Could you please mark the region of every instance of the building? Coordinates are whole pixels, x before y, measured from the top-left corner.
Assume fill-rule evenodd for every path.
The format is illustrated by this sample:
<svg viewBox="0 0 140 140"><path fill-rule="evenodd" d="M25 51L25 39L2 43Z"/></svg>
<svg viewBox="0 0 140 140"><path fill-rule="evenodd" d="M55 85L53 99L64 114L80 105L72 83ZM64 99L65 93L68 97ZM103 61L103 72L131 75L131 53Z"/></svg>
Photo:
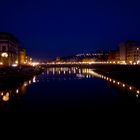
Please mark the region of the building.
<svg viewBox="0 0 140 140"><path fill-rule="evenodd" d="M127 45L125 41L123 44L122 42L119 46L120 58L120 62L125 63L126 61L127 47Z"/></svg>
<svg viewBox="0 0 140 140"><path fill-rule="evenodd" d="M4 65L9 66L15 64L19 63L18 62L18 54L19 42L12 34L3 32L0 32L0 63Z"/></svg>
<svg viewBox="0 0 140 140"><path fill-rule="evenodd" d="M139 64L140 62L140 46L132 46L128 48L127 51L127 58L126 62L132 64Z"/></svg>
<svg viewBox="0 0 140 140"><path fill-rule="evenodd" d="M108 62L113 63L128 64L139 64L140 62L140 44L138 42L129 40L121 43L120 43L118 48L116 49L118 50L110 51L109 53Z"/></svg>
<svg viewBox="0 0 140 140"><path fill-rule="evenodd" d="M138 42L134 41L126 41L122 43L119 45L120 58L120 62L123 63L134 64L138 64L140 61L140 44Z"/></svg>
<svg viewBox="0 0 140 140"><path fill-rule="evenodd" d="M118 50L111 50L109 53L108 58L108 62L111 63L119 63L120 61L120 51Z"/></svg>
<svg viewBox="0 0 140 140"><path fill-rule="evenodd" d="M19 48L19 56L18 54L19 58L19 63L20 65L24 65L26 61L26 53L25 49L21 48Z"/></svg>
<svg viewBox="0 0 140 140"><path fill-rule="evenodd" d="M116 63L120 63L120 52L118 48L116 51L115 59Z"/></svg>
<svg viewBox="0 0 140 140"><path fill-rule="evenodd" d="M115 50L111 50L109 53L108 57L108 61L112 63L114 61L116 61L116 51Z"/></svg>
<svg viewBox="0 0 140 140"><path fill-rule="evenodd" d="M26 55L26 50L20 47L20 46L19 42L15 36L9 33L4 32L0 32L0 65L6 66L19 65L30 65L32 62L32 58Z"/></svg>
<svg viewBox="0 0 140 140"><path fill-rule="evenodd" d="M26 55L24 64L29 65L32 63L32 58L30 56Z"/></svg>

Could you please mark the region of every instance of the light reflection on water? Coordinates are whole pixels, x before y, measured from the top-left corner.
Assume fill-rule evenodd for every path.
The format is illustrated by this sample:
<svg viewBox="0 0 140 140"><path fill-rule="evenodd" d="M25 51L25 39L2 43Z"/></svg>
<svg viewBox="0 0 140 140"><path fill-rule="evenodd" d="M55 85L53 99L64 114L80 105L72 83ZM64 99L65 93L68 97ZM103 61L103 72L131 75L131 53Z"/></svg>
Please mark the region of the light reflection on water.
<svg viewBox="0 0 140 140"><path fill-rule="evenodd" d="M75 67L71 68L51 68L47 69L47 75L51 74L53 71L53 74L57 74L61 75L64 74L64 75L69 74L75 74L75 76L77 79L88 78L86 79L90 78L94 78L94 77L102 79L107 81L113 85L114 85L119 88L121 88L127 90L128 94L130 92L134 94L137 97L139 97L140 91L140 89L138 89L131 85L129 85L120 81L113 79L109 77L105 76L101 74L99 74L92 69L85 68L81 69L76 68L78 67ZM62 80L64 79L66 78L62 78Z"/></svg>
<svg viewBox="0 0 140 140"><path fill-rule="evenodd" d="M8 101L13 97L19 94L20 95L25 94L27 88L30 84L35 83L36 83L36 76L34 76L33 79L32 79L28 81L24 81L23 83L19 83L21 84L17 87L16 87L9 89L8 85L6 90L6 87L1 89L0 90L0 100L6 102Z"/></svg>
<svg viewBox="0 0 140 140"><path fill-rule="evenodd" d="M120 88L125 88L125 91L126 89L129 93L131 91L132 92L137 96L135 97L139 97L140 90L136 88L133 86L127 84L120 81L118 81L109 77L107 77L103 75L99 74L95 72L91 69L87 69L89 70L84 70L84 72L95 76L96 77L97 77L110 82L112 84Z"/></svg>
<svg viewBox="0 0 140 140"><path fill-rule="evenodd" d="M39 79L38 76L35 76L31 79L27 81L24 81L24 83L20 84L21 85L15 88L9 89L0 89L0 100L6 102L8 101L15 96L25 94L28 86L32 85L33 84L37 84L39 82L44 82L42 81L47 80L47 82L50 82L52 80L76 80L85 79L96 78L94 77L99 78L103 80L105 80L112 85L116 86L118 88L124 89L129 93L134 94L138 99L140 92L140 90L131 85L129 85L120 81L118 81L109 77L99 74L92 69L88 69L86 68L80 69L77 67L70 68L66 67L62 68L47 68L46 71L41 74L41 76L43 76L42 80L39 76ZM55 78L54 76L55 74Z"/></svg>

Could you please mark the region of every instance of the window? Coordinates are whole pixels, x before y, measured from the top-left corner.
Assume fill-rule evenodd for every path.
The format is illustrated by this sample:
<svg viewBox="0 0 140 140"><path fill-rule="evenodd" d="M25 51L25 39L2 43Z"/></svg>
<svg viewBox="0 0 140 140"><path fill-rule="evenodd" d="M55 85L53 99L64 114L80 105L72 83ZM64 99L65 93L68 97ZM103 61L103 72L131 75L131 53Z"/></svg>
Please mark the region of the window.
<svg viewBox="0 0 140 140"><path fill-rule="evenodd" d="M6 46L2 46L2 50L3 52L6 51Z"/></svg>

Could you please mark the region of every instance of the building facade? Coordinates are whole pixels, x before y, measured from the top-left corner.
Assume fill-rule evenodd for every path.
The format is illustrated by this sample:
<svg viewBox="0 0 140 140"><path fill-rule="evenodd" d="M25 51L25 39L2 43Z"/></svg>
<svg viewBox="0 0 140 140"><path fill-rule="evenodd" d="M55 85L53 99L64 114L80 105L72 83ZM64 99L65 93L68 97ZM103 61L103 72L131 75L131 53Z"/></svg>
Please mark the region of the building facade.
<svg viewBox="0 0 140 140"><path fill-rule="evenodd" d="M13 64L17 64L18 62L18 53L19 43L17 39L11 34L9 33L5 33L1 32L0 35L0 62L1 64L9 66Z"/></svg>
<svg viewBox="0 0 140 140"><path fill-rule="evenodd" d="M32 62L32 58L30 56L26 55L25 59L25 63L23 64L30 65Z"/></svg>
<svg viewBox="0 0 140 140"><path fill-rule="evenodd" d="M127 50L127 61L125 62L132 64L139 64L140 60L140 47L138 46L131 46L133 47L129 47Z"/></svg>
<svg viewBox="0 0 140 140"><path fill-rule="evenodd" d="M121 43L119 46L120 60L120 62L125 63L126 60L127 48L125 43Z"/></svg>
<svg viewBox="0 0 140 140"><path fill-rule="evenodd" d="M19 65L24 65L26 62L26 53L25 49L21 48L19 48L19 53L18 51L19 55L18 53L19 59Z"/></svg>
<svg viewBox="0 0 140 140"><path fill-rule="evenodd" d="M28 65L32 63L32 58L30 58L30 57L26 55L26 50L20 47L19 41L18 41L16 37L9 33L1 32L0 33L0 65L6 66L19 65Z"/></svg>
<svg viewBox="0 0 140 140"><path fill-rule="evenodd" d="M119 44L120 56L120 62L123 62L129 64L139 64L140 60L140 47L139 43L138 43L135 41L127 41L125 42L120 45Z"/></svg>
<svg viewBox="0 0 140 140"><path fill-rule="evenodd" d="M122 43L121 43L117 49L118 50L110 51L109 54L108 61L109 63L122 64L140 64L140 46L139 42L133 41L126 41Z"/></svg>
<svg viewBox="0 0 140 140"><path fill-rule="evenodd" d="M116 61L116 51L115 50L111 50L109 53L108 57L108 61L111 62Z"/></svg>

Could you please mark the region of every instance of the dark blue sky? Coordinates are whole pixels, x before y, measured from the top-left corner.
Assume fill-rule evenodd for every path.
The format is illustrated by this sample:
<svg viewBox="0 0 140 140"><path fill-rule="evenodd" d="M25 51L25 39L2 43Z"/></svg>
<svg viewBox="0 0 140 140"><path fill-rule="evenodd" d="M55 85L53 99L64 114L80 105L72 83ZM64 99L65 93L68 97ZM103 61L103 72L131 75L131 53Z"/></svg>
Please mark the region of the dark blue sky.
<svg viewBox="0 0 140 140"><path fill-rule="evenodd" d="M33 58L44 58L75 54L84 52L93 51L99 49L115 49L118 43L124 40L129 39L136 40L140 41L140 10L139 8L140 4L140 0L4 0L0 2L0 31L5 31L10 32L16 35L20 41L22 45Z"/></svg>

